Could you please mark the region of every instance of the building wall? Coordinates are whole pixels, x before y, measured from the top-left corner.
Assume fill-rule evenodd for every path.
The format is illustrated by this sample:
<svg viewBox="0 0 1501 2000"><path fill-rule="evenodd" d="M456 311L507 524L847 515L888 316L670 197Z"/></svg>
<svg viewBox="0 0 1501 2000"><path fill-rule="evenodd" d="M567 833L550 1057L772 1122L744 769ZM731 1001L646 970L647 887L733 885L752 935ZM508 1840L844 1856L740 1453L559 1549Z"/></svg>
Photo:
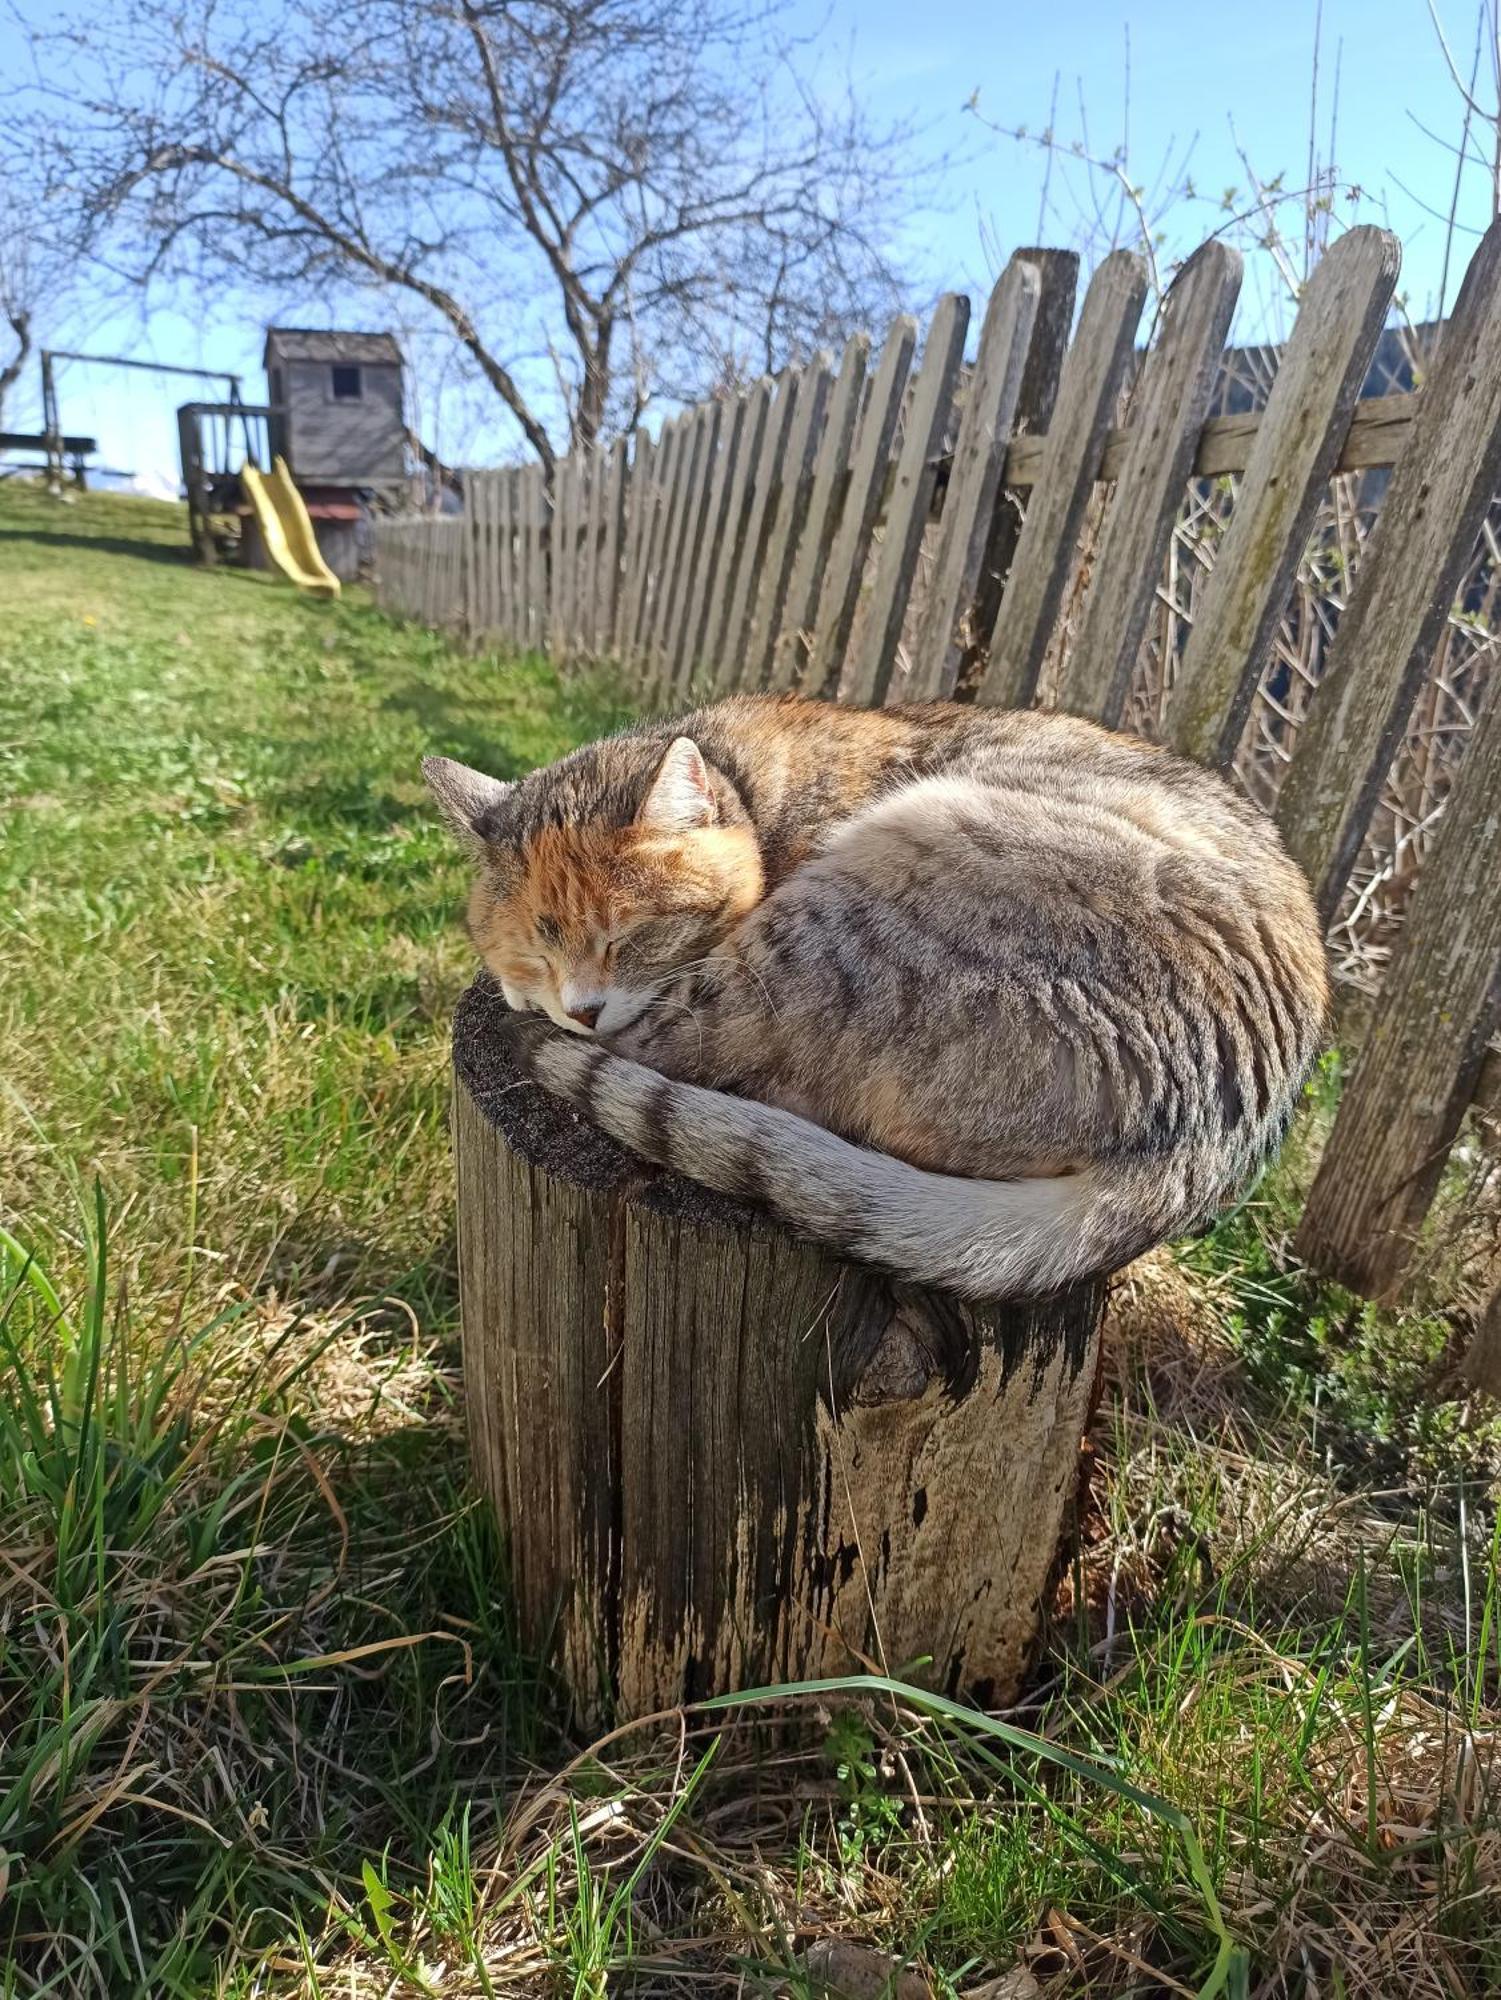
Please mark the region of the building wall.
<svg viewBox="0 0 1501 2000"><path fill-rule="evenodd" d="M405 462L401 369L390 365L361 364L362 399L337 401L332 396L332 367L329 363L284 360L275 364L282 374L288 418L289 465L298 483L397 484L404 478Z"/></svg>

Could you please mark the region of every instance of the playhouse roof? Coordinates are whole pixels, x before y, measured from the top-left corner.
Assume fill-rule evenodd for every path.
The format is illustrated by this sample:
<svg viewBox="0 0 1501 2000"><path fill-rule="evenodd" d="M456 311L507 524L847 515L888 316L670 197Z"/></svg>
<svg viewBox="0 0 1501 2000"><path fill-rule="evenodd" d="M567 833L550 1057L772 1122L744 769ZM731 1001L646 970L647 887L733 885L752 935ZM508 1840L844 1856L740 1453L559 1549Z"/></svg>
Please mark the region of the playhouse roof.
<svg viewBox="0 0 1501 2000"><path fill-rule="evenodd" d="M270 366L273 360L402 365L403 356L394 336L389 333L273 327L267 330L262 365Z"/></svg>

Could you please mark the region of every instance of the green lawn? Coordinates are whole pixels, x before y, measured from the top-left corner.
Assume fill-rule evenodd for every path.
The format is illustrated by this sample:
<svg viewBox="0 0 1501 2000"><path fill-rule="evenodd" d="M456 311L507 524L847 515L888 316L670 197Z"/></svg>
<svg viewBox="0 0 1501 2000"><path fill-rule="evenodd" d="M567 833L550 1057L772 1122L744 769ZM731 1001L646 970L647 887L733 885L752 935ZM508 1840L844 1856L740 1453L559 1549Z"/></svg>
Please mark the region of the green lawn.
<svg viewBox="0 0 1501 2000"><path fill-rule="evenodd" d="M456 920L465 869L425 806L417 760L438 748L507 774L553 756L616 719L611 689L531 662L471 656L350 600L313 604L274 579L192 568L179 509L101 496L62 508L31 488L0 483L0 1222L0 1994L802 1992L795 1961L812 1937L850 1937L921 1965L936 1992L963 1992L1025 1958L1050 1994L1194 1992L1227 1966L1229 1993L1460 1995L1501 1989L1495 1434L1445 1390L1446 1318L1375 1316L1284 1271L1278 1251L1319 1126L1316 1104L1285 1172L1203 1246L1145 1261L1121 1285L1096 1447L1098 1513L1054 1612L1021 1743L874 1691L800 1707L802 1730L701 1716L580 1753L540 1664L521 1657L509 1626L502 1550L466 1488L457 1370L446 1108L448 1014L469 968Z"/></svg>

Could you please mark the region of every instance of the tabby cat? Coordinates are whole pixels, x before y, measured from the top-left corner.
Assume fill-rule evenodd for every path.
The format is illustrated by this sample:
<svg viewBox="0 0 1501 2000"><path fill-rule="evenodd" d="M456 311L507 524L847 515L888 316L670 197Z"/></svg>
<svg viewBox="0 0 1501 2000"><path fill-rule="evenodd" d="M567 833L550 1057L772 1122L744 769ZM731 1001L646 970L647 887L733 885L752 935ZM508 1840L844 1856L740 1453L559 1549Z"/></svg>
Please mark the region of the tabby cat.
<svg viewBox="0 0 1501 2000"><path fill-rule="evenodd" d="M532 1075L638 1153L729 1194L752 1199L840 1253L973 1297L1040 1294L1203 1224L1277 1146L1318 1049L1326 1001L1324 954L1309 891L1268 821L1217 777L1160 749L1064 715L932 704L867 711L785 695L735 698L593 744L511 785L438 757L423 766L441 811L478 857L468 931L512 1009L539 1010L565 1031L529 1036Z"/></svg>

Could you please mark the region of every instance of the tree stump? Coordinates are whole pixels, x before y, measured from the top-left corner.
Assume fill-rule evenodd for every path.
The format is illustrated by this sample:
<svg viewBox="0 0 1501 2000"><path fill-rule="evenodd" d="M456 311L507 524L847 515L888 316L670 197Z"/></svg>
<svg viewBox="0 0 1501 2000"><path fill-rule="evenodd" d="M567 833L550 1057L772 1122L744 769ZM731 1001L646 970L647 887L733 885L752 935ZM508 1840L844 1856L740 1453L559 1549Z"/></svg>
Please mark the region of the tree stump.
<svg viewBox="0 0 1501 2000"><path fill-rule="evenodd" d="M461 1000L454 1027L459 1260L468 1425L475 1472L505 1531L524 1642L555 1655L583 1719L644 1713L732 1689L878 1666L995 1703L1013 1697L1033 1648L1075 1486L1098 1361L1104 1285L1093 1281L1042 1303L979 1307L845 1263L751 1209L642 1162L516 1074L498 1024L506 1011L497 989L483 976Z"/></svg>

